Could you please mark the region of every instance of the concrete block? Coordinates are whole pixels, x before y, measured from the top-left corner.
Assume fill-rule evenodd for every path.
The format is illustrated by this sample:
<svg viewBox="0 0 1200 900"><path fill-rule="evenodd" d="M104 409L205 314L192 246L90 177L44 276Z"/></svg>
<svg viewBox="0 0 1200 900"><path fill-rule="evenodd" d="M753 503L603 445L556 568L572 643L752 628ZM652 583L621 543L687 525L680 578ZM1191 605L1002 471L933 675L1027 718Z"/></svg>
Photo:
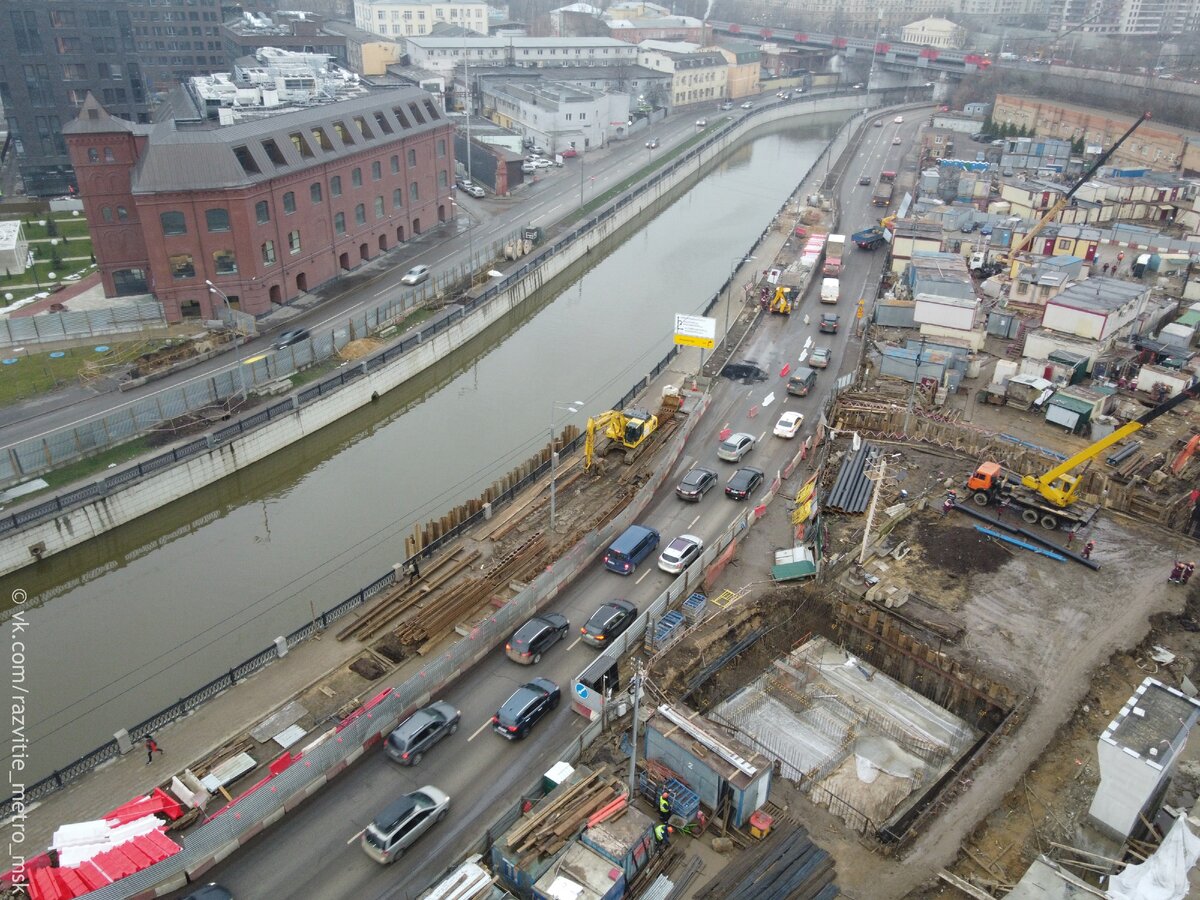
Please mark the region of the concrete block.
<svg viewBox="0 0 1200 900"><path fill-rule="evenodd" d="M288 652L288 645L285 637L279 636L274 641L278 658L282 658L286 656Z"/></svg>
<svg viewBox="0 0 1200 900"><path fill-rule="evenodd" d="M117 742L119 754L123 755L129 752L133 749L132 741L128 732L126 729L122 729L112 735Z"/></svg>

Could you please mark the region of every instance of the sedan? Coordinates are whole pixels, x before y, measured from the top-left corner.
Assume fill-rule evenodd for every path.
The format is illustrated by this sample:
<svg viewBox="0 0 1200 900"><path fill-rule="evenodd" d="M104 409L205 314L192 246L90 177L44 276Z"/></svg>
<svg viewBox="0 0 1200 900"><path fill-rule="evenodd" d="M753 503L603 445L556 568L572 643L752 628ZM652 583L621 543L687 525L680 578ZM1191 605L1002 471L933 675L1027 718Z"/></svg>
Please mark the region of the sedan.
<svg viewBox="0 0 1200 900"><path fill-rule="evenodd" d="M682 500L697 502L703 499L706 492L715 485L718 479L717 473L712 470L702 467L694 467L683 478L676 489L677 496Z"/></svg>
<svg viewBox="0 0 1200 900"><path fill-rule="evenodd" d="M537 168L532 161L531 163L527 161L522 163L521 167L521 171L526 174L534 174L537 170Z"/></svg>
<svg viewBox="0 0 1200 900"><path fill-rule="evenodd" d="M462 191L475 198L482 198L485 196L485 192L483 188L476 184L468 182L465 182L459 186Z"/></svg>
<svg viewBox="0 0 1200 900"><path fill-rule="evenodd" d="M647 141L645 145L647 149L656 149L659 145L657 138Z"/></svg>
<svg viewBox="0 0 1200 900"><path fill-rule="evenodd" d="M539 158L533 161L534 167L538 169L551 167L554 165L551 160L543 158Z"/></svg>
<svg viewBox="0 0 1200 900"><path fill-rule="evenodd" d="M410 269L401 279L401 283L407 285L414 285L419 284L427 280L430 274L430 267L427 265L419 265Z"/></svg>
<svg viewBox="0 0 1200 900"><path fill-rule="evenodd" d="M867 186L872 183L870 175L861 175L858 180L858 184L861 186Z"/></svg>
<svg viewBox="0 0 1200 900"><path fill-rule="evenodd" d="M565 159L578 157L578 152L574 147L569 147L561 151L559 155Z"/></svg>
<svg viewBox="0 0 1200 900"><path fill-rule="evenodd" d="M892 139L892 145L902 145L902 138L898 135Z"/></svg>
<svg viewBox="0 0 1200 900"><path fill-rule="evenodd" d="M695 126L699 128L703 128L707 126L707 120L703 118L696 120Z"/></svg>
<svg viewBox="0 0 1200 900"><path fill-rule="evenodd" d="M308 339L311 335L307 329L294 329L282 333L272 346L276 350L281 350Z"/></svg>
<svg viewBox="0 0 1200 900"><path fill-rule="evenodd" d="M813 368L824 368L828 367L831 357L831 350L827 347L817 347L812 350L808 359L808 365Z"/></svg>
<svg viewBox="0 0 1200 900"><path fill-rule="evenodd" d="M838 332L840 323L840 315L832 313L822 313L818 327L820 333L831 333L835 334Z"/></svg>
<svg viewBox="0 0 1200 900"><path fill-rule="evenodd" d="M765 475L761 470L751 467L742 467L737 470L729 480L725 488L726 496L739 501L744 500L757 488L764 482Z"/></svg>
<svg viewBox="0 0 1200 900"><path fill-rule="evenodd" d="M491 720L493 730L510 740L522 740L537 722L558 705L561 696L559 688L556 683L546 678L539 677L519 687L501 706Z"/></svg>
<svg viewBox="0 0 1200 900"><path fill-rule="evenodd" d="M659 568L667 573L678 574L688 568L702 553L704 546L703 541L699 536L684 534L671 541L660 555L658 562Z"/></svg>
<svg viewBox="0 0 1200 900"><path fill-rule="evenodd" d="M754 448L755 439L752 435L745 433L734 433L719 444L717 454L720 459L731 462L740 462L742 458Z"/></svg>
<svg viewBox="0 0 1200 900"><path fill-rule="evenodd" d="M749 109L753 108L754 104L750 101L745 102L741 104L741 109Z"/></svg>
<svg viewBox="0 0 1200 900"><path fill-rule="evenodd" d="M781 415L773 430L774 435L781 438L790 439L794 438L803 424L804 420L803 414L799 412L787 411Z"/></svg>
<svg viewBox="0 0 1200 900"><path fill-rule="evenodd" d="M505 646L506 655L512 660L523 665L536 665L540 662L544 653L564 636L569 626L569 621L562 615L555 613L547 613L532 618L519 628Z"/></svg>
<svg viewBox="0 0 1200 900"><path fill-rule="evenodd" d="M733 104L730 102L725 102L720 105L719 109L723 111L733 110Z"/></svg>
<svg viewBox="0 0 1200 900"><path fill-rule="evenodd" d="M580 630L583 642L595 647L602 648L610 644L636 621L638 614L637 607L624 599L617 599L601 605Z"/></svg>
<svg viewBox="0 0 1200 900"><path fill-rule="evenodd" d="M903 122L903 116L901 115L897 115L893 120L895 124L902 124Z"/></svg>
<svg viewBox="0 0 1200 900"><path fill-rule="evenodd" d="M883 127L884 123L882 119L876 119L873 123L873 127L879 128Z"/></svg>

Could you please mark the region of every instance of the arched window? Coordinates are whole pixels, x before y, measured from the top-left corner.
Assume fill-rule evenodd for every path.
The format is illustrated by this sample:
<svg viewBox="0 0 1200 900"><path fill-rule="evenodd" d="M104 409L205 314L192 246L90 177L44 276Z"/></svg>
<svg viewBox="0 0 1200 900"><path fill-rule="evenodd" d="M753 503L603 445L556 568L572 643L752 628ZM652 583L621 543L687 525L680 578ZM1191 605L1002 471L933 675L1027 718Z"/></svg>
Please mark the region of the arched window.
<svg viewBox="0 0 1200 900"><path fill-rule="evenodd" d="M212 208L205 211L207 231L212 232L225 232L230 231L230 218L227 209L221 208Z"/></svg>
<svg viewBox="0 0 1200 900"><path fill-rule="evenodd" d="M168 211L160 214L160 221L163 234L168 236L173 235L181 235L187 233L186 222L183 213L178 211Z"/></svg>
<svg viewBox="0 0 1200 900"><path fill-rule="evenodd" d="M104 222L109 223L113 221L113 213L110 207L106 206L102 208L102 217Z"/></svg>

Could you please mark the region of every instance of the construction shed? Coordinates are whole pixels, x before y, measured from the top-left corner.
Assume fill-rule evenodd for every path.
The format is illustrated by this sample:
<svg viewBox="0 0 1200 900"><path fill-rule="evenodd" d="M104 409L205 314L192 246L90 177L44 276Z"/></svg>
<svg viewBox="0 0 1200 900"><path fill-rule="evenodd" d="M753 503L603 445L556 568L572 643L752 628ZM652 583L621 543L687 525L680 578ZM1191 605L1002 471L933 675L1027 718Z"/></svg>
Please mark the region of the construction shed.
<svg viewBox="0 0 1200 900"><path fill-rule="evenodd" d="M752 814L766 803L771 785L772 763L766 757L740 744L730 731L699 715L667 704L659 706L647 722L643 752L647 760L653 760L668 768L719 818L728 813L730 822L738 827L744 826Z"/></svg>
<svg viewBox="0 0 1200 900"><path fill-rule="evenodd" d="M532 895L537 900L619 900L625 895L626 879L622 870L582 843L572 843L539 879L534 885Z"/></svg>
<svg viewBox="0 0 1200 900"><path fill-rule="evenodd" d="M653 821L635 807L627 807L620 817L608 820L584 831L581 837L581 843L606 860L610 868L614 865L620 868L627 880L631 880L647 863L651 854Z"/></svg>

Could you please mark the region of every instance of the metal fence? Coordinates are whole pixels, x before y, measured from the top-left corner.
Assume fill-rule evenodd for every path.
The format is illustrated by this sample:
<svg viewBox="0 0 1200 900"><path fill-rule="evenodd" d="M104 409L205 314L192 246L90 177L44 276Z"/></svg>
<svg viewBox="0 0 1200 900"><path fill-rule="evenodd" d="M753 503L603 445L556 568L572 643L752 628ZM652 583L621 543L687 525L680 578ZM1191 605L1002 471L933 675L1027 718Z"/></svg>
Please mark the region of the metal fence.
<svg viewBox="0 0 1200 900"><path fill-rule="evenodd" d="M167 325L162 304L154 300L140 300L129 303L117 304L100 309L75 311L54 312L25 317L0 319L0 345L14 346L133 333L137 333L148 327Z"/></svg>

